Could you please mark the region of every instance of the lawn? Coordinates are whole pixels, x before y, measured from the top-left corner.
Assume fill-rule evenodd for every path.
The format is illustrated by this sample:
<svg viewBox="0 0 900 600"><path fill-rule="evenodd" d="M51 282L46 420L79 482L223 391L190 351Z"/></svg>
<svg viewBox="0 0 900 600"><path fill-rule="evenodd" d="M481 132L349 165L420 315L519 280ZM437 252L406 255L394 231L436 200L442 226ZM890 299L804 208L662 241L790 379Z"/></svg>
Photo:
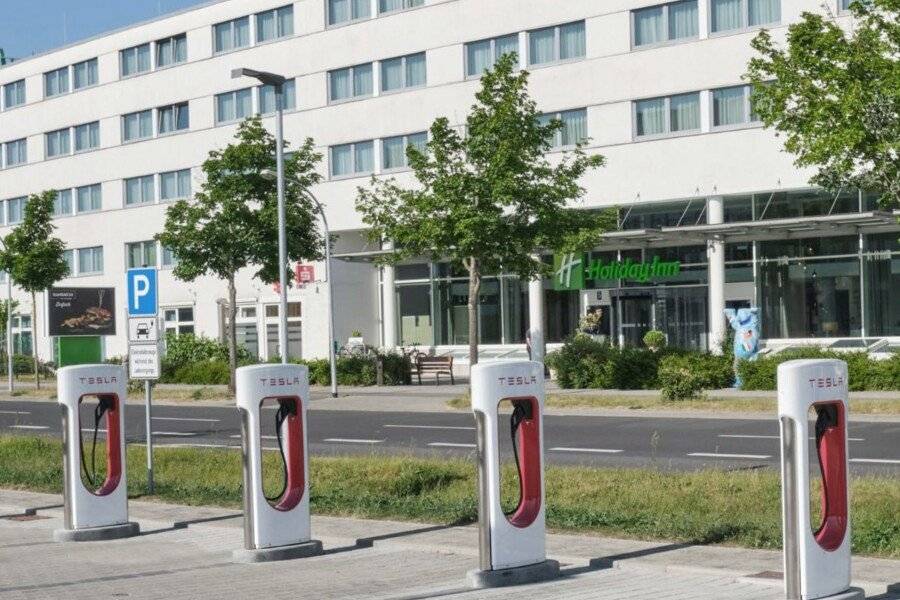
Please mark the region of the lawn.
<svg viewBox="0 0 900 600"><path fill-rule="evenodd" d="M555 530L623 537L701 543L722 543L754 548L779 548L781 533L779 483L777 473L769 471L726 472L713 470L683 473L641 469L608 469L550 466L546 471L547 524ZM311 509L318 514L445 523L473 523L477 514L475 466L469 461L397 457L366 456L360 457L318 457L311 460ZM156 499L191 505L241 506L241 453L227 449L157 448L155 455ZM896 478L869 476L854 478L852 488L853 552L900 559L900 481ZM58 493L62 490L61 443L42 437L0 436L0 487ZM144 447L132 446L128 448L129 490L135 496L144 490ZM276 453L266 453L265 471L269 493L277 489L280 475ZM504 471L505 504L513 503L516 492L514 468Z"/></svg>

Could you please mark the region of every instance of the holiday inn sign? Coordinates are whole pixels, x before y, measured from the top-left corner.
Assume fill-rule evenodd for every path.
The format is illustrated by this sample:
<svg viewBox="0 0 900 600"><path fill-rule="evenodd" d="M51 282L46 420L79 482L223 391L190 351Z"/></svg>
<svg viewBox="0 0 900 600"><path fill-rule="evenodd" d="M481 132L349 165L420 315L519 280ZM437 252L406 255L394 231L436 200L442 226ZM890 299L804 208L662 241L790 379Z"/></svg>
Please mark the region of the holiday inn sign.
<svg viewBox="0 0 900 600"><path fill-rule="evenodd" d="M588 260L587 254L575 253L568 253L554 256L553 271L553 289L559 291L584 289L586 281L628 280L643 283L662 278L678 276L681 265L679 261L662 261L657 255L649 262L636 262L629 258L622 261L605 262L601 259Z"/></svg>

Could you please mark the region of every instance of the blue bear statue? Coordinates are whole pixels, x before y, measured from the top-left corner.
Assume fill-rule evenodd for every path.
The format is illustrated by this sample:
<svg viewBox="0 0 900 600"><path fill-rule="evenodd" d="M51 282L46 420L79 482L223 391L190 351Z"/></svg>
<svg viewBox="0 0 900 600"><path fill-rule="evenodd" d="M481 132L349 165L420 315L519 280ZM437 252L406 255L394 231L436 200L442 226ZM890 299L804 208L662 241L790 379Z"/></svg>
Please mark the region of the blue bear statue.
<svg viewBox="0 0 900 600"><path fill-rule="evenodd" d="M724 313L734 331L734 338L733 349L734 353L735 389L740 389L743 383L737 369L738 361L743 360L753 361L757 359L759 349L760 325L759 308L742 308L738 309L725 309Z"/></svg>

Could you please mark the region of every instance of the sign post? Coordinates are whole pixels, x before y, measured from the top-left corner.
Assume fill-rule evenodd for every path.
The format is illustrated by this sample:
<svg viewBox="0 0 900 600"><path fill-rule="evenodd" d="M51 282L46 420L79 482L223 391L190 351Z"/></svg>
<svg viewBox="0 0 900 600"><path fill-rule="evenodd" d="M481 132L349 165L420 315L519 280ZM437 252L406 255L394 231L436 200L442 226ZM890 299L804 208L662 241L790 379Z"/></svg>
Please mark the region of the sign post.
<svg viewBox="0 0 900 600"><path fill-rule="evenodd" d="M158 325L158 297L157 272L155 268L140 268L127 270L127 302L129 321L129 375L131 379L143 379L145 396L145 420L147 456L147 479L148 493L154 494L152 420L152 395L151 382L160 377L160 359Z"/></svg>

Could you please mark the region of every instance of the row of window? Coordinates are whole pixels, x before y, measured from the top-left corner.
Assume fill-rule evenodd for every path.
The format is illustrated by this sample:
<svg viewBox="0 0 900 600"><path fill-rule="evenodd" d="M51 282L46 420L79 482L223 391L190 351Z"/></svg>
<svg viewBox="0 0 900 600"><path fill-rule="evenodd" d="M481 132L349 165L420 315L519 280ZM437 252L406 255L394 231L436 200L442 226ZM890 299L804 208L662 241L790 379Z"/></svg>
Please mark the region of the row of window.
<svg viewBox="0 0 900 600"><path fill-rule="evenodd" d="M633 103L634 134L635 138L643 138L701 131L701 106L700 91L684 94L640 100ZM728 128L758 122L760 118L753 112L750 100L751 86L743 85L711 90L711 124L713 128Z"/></svg>
<svg viewBox="0 0 900 600"><path fill-rule="evenodd" d="M289 5L255 14L253 20L255 31L255 40L257 44L294 35L293 5ZM227 52L250 46L252 37L251 32L251 16L246 16L214 25L213 31L214 53L220 53Z"/></svg>
<svg viewBox="0 0 900 600"><path fill-rule="evenodd" d="M186 102L130 113L122 116L121 121L122 143L151 138L155 135L163 135L189 129L190 125L189 106L187 102ZM154 128L154 115L157 123Z"/></svg>
<svg viewBox="0 0 900 600"><path fill-rule="evenodd" d="M219 124L242 120L254 114L254 97L253 88L245 88L215 95L215 123ZM266 115L276 113L277 101L275 87L270 85L263 85L256 88L256 98L257 114ZM282 109L287 110L292 110L296 108L296 80L288 80L282 87Z"/></svg>
<svg viewBox="0 0 900 600"><path fill-rule="evenodd" d="M698 0L683 0L639 9L631 11L632 43L634 47L652 46L681 40L696 39L700 30ZM781 18L781 0L710 0L709 30L713 34L778 23Z"/></svg>
<svg viewBox="0 0 900 600"><path fill-rule="evenodd" d="M328 0L327 14L329 25L338 25L371 18L373 14L383 14L424 6L424 0Z"/></svg>
<svg viewBox="0 0 900 600"><path fill-rule="evenodd" d="M379 69L379 89L381 93L386 93L415 88L426 87L427 80L426 53L422 52L405 56L328 71L329 102L336 102L372 96L374 91L374 68L377 63Z"/></svg>
<svg viewBox="0 0 900 600"><path fill-rule="evenodd" d="M100 135L99 120L89 123L45 133L45 158L52 158L90 150L100 148ZM23 149L23 158L27 161L27 151Z"/></svg>
<svg viewBox="0 0 900 600"><path fill-rule="evenodd" d="M536 66L584 58L586 54L586 33L584 20L570 23L533 30L525 32L526 54L526 61L529 66ZM524 56L520 46L520 36L518 32L502 36L468 43L464 46L466 77L479 77L483 72L492 67L502 54L513 53Z"/></svg>
<svg viewBox="0 0 900 600"><path fill-rule="evenodd" d="M154 240L126 243L126 256L127 268L156 267L173 267L176 262L172 252ZM68 276L70 277L102 274L104 270L104 246L82 248L65 250L63 257L69 268Z"/></svg>

